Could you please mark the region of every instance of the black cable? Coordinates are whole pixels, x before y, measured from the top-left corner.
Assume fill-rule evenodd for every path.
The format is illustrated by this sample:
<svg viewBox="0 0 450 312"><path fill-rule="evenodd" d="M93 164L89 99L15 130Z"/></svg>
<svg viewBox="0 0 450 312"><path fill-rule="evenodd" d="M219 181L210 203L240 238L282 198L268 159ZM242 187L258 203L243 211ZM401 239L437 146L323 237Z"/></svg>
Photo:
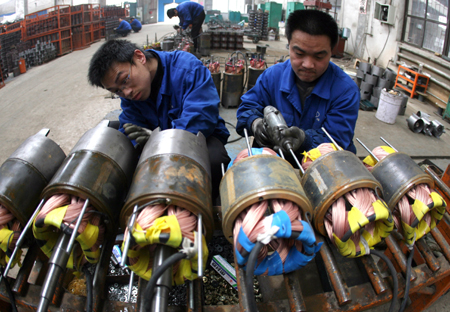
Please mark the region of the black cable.
<svg viewBox="0 0 450 312"><path fill-rule="evenodd" d="M256 312L257 310L255 296L254 298L253 282L254 272L257 261L258 255L264 244L258 241L257 241L254 247L250 253L247 263L246 273L245 278L245 285L247 293L247 298L249 306L249 312Z"/></svg>
<svg viewBox="0 0 450 312"><path fill-rule="evenodd" d="M411 249L407 262L406 275L405 277L406 281L405 290L403 298L399 312L403 312L406 306L408 300L409 294L411 274L412 267L412 263L414 252L414 248Z"/></svg>
<svg viewBox="0 0 450 312"><path fill-rule="evenodd" d="M14 295L12 291L9 283L6 277L4 275L3 278L3 279L8 296L10 300L10 302L12 309L13 312L18 312L15 302L15 300ZM4 270L1 270L1 273L3 276Z"/></svg>
<svg viewBox="0 0 450 312"><path fill-rule="evenodd" d="M89 267L85 267L84 270L83 269L86 279L86 290L87 294L86 307L86 312L92 312L93 310L93 277L91 273L88 268Z"/></svg>
<svg viewBox="0 0 450 312"><path fill-rule="evenodd" d="M393 312L396 298L397 300L398 294L398 284L397 273L392 263L387 256L383 253L374 249L371 249L370 253L376 256L377 256L384 261L387 265L390 271L393 281L393 296L390 307L389 308L389 312Z"/></svg>
<svg viewBox="0 0 450 312"><path fill-rule="evenodd" d="M151 311L151 309L154 293L155 288L157 284L158 279L162 276L164 272L177 262L183 259L187 258L187 254L182 252L177 252L166 259L157 269L152 272L152 276L147 284L145 291L146 297L145 295L144 303L145 311Z"/></svg>
<svg viewBox="0 0 450 312"><path fill-rule="evenodd" d="M227 144L236 142L244 138L244 137L241 136L237 138L227 142ZM229 122L225 121L225 124L227 124L231 126L235 129L236 129L236 126Z"/></svg>

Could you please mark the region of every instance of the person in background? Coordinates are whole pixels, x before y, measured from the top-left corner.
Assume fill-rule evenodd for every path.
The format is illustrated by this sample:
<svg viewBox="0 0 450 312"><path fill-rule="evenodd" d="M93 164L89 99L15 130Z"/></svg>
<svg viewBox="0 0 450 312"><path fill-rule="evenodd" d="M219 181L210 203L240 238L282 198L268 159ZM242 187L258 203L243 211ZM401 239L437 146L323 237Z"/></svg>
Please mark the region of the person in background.
<svg viewBox="0 0 450 312"><path fill-rule="evenodd" d="M196 2L187 1L180 4L174 9L170 9L167 11L167 15L170 19L175 16L179 17L180 21L179 25L180 25L184 31L188 27L191 31L191 35L194 42L194 52L198 52L198 38L201 32L201 28L203 23L205 19L205 14L204 7Z"/></svg>
<svg viewBox="0 0 450 312"><path fill-rule="evenodd" d="M225 122L219 115L219 106L220 100L209 70L192 54L181 51L168 52L142 49L127 40L109 40L100 47L91 59L88 74L88 79L91 85L103 88L120 96L122 112L119 117L120 124L119 131L124 132L136 147L143 147L149 138L153 130L158 127L162 130L169 129L181 129L196 134L200 132L205 136L211 165L212 197L214 204L219 196L219 185L222 177L221 164L227 166L230 160L225 145L230 134L225 126Z"/></svg>
<svg viewBox="0 0 450 312"><path fill-rule="evenodd" d="M131 22L130 24L133 31L137 33L138 32L142 29L142 25L139 20L134 17L131 17Z"/></svg>
<svg viewBox="0 0 450 312"><path fill-rule="evenodd" d="M242 137L244 128L255 138L256 146L265 146L269 147L280 146L288 139L294 144L293 149L297 157L301 160L301 153L316 147L321 144L330 141L321 129L323 127L343 149L356 153L356 148L353 143L353 137L359 110L360 94L358 86L343 70L330 61L332 51L338 40L338 27L335 21L329 14L314 10L298 10L289 15L286 25L286 35L288 40L290 59L282 63L274 65L265 70L258 79L255 86L241 97L242 102L237 111L237 131ZM270 137L263 121L263 109L268 106L273 106L282 114L289 128L281 132L281 136ZM287 159L295 166L295 162L289 151L283 150Z"/></svg>
<svg viewBox="0 0 450 312"><path fill-rule="evenodd" d="M122 37L126 37L131 31L132 29L130 24L125 20L121 18L119 18L119 22L120 22L119 26L115 29L115 33L122 36Z"/></svg>

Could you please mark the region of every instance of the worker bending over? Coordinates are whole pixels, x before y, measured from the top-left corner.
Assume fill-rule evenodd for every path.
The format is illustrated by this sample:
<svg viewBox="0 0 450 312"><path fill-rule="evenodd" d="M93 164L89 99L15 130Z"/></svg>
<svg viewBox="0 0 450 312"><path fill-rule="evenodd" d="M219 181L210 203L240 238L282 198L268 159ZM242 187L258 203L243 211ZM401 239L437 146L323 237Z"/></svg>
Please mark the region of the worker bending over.
<svg viewBox="0 0 450 312"><path fill-rule="evenodd" d="M119 22L120 22L119 26L115 29L115 32L123 37L125 37L130 33L132 29L130 23L129 23L125 20L121 18L119 18Z"/></svg>
<svg viewBox="0 0 450 312"><path fill-rule="evenodd" d="M237 111L237 131L241 136L245 127L254 138L256 142L255 146L281 146L280 140L285 140L287 136L293 143L293 150L298 158L302 152L312 149L325 142L330 142L320 127L323 127L343 149L356 153L356 149L353 143L354 131L358 115L360 96L359 90L355 82L336 65L330 62L331 52L338 39L338 26L330 15L320 11L306 10L298 10L289 15L286 26L286 34L289 45L290 60L272 66L265 70L258 79L256 85L241 97L242 103ZM270 137L263 122L263 111L266 106L272 106L278 109L284 118L289 129L285 131L278 137ZM288 160L294 164L289 151L283 150Z"/></svg>
<svg viewBox="0 0 450 312"><path fill-rule="evenodd" d="M186 1L180 4L174 9L170 9L167 11L167 15L170 19L175 16L178 16L180 20L179 24L182 28L184 30L189 27L191 30L191 35L193 39L194 43L194 52L198 52L198 39L201 29L203 23L205 19L205 14L203 6L195 2Z"/></svg>
<svg viewBox="0 0 450 312"><path fill-rule="evenodd" d="M151 50L144 50L129 41L121 40L110 40L103 44L91 59L89 69L88 78L91 85L101 87L120 96L122 112L119 117L120 125L119 130L127 134L134 144L143 147L154 129L159 127L163 130L168 129L183 129L195 134L200 132L205 136L210 158L212 179L213 203L218 197L219 193L218 189L222 175L221 164L227 165L230 159L224 146L230 134L225 126L225 122L219 115L219 98L208 68L191 54L182 51L162 52Z"/></svg>
<svg viewBox="0 0 450 312"><path fill-rule="evenodd" d="M133 17L132 16L130 25L133 31L137 33L138 32L142 29L142 25L139 20Z"/></svg>

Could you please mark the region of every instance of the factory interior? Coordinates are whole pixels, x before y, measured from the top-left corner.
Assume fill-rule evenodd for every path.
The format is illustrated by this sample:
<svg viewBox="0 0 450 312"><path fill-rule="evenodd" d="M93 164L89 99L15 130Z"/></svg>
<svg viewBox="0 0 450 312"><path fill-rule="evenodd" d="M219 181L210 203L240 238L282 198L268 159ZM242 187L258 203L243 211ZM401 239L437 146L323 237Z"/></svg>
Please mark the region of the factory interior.
<svg viewBox="0 0 450 312"><path fill-rule="evenodd" d="M0 311L89 311L200 311L221 312L244 311L450 311L450 41L448 0L375 1L365 0L301 1L226 1L140 0L113 5L104 0L75 3L71 1L4 1L0 13ZM263 80L258 77L271 67L292 62L285 26L290 13L300 10L319 10L332 16L339 28L338 41L332 50L331 62L338 66L359 89L359 110L353 137L356 153L340 148L323 127L327 142L305 153L292 164L280 148L251 149L255 137L236 133L241 97ZM220 101L218 110L230 135L225 148L232 163L222 165L219 199L212 198L210 160L205 135L178 129L153 129L144 147L134 146L127 135L118 130L122 99L115 93L88 83L90 61L102 45L112 40L127 40L145 50L192 55L206 67ZM200 34L195 38L178 17L167 19L167 12L188 1L203 5L205 14ZM264 125L276 124L276 131L285 131L289 117L264 111ZM122 35L116 31L122 20L131 22L131 17L141 21L142 29Z"/></svg>

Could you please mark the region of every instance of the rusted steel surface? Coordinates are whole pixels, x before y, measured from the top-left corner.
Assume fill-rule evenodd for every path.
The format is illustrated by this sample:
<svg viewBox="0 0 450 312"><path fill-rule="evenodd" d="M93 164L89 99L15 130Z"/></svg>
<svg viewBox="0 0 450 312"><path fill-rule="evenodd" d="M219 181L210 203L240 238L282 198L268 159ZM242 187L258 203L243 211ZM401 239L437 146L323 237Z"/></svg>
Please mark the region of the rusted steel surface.
<svg viewBox="0 0 450 312"><path fill-rule="evenodd" d="M426 286L419 289L416 293L421 294L429 295L433 295L436 291L435 285L430 285L432 286Z"/></svg>
<svg viewBox="0 0 450 312"><path fill-rule="evenodd" d="M306 308L301 290L300 281L300 269L289 273L284 274L284 279L290 307L290 311L306 311Z"/></svg>
<svg viewBox="0 0 450 312"><path fill-rule="evenodd" d="M435 288L435 293L432 295L427 295L416 293L410 294L410 298L413 303L404 310L409 312L418 311L422 311L428 308L432 305L443 295L450 289L450 276L446 276L448 277L442 279L434 284Z"/></svg>
<svg viewBox="0 0 450 312"><path fill-rule="evenodd" d="M441 233L438 229L439 228L433 228L435 229L431 230L431 233L436 242L439 246L440 247L442 252L448 261L450 261L450 246ZM440 223L445 223L445 221L444 221Z"/></svg>
<svg viewBox="0 0 450 312"><path fill-rule="evenodd" d="M317 242L324 242L320 250L320 254L323 259L327 273L337 298L340 305L344 305L352 300L347 286L344 281L342 275L334 257L326 241L318 234L316 237Z"/></svg>
<svg viewBox="0 0 450 312"><path fill-rule="evenodd" d="M388 289L379 269L371 256L362 256L364 257L360 257L368 276L375 291L378 295L383 293Z"/></svg>
<svg viewBox="0 0 450 312"><path fill-rule="evenodd" d="M416 242L416 245L420 251L430 269L434 272L438 271L440 268L439 264L436 259L433 253L426 243L423 239L421 239Z"/></svg>
<svg viewBox="0 0 450 312"><path fill-rule="evenodd" d="M407 258L406 257L403 253L400 247L393 237L393 235L389 235L385 240L386 243L388 247L395 259L398 265L403 273L406 273L407 262Z"/></svg>
<svg viewBox="0 0 450 312"><path fill-rule="evenodd" d="M18 273L14 283L12 286L12 290L17 293L23 295L27 284L28 279L37 255L39 251L39 246L34 242L28 249L27 254L26 254L21 267Z"/></svg>
<svg viewBox="0 0 450 312"><path fill-rule="evenodd" d="M248 294L245 285L245 272L240 266L239 268L238 262L236 258L236 255L234 255L234 259L236 275L236 279L237 283L239 300L239 307L241 311L249 311L249 305L248 296L251 295L253 296L255 294Z"/></svg>

